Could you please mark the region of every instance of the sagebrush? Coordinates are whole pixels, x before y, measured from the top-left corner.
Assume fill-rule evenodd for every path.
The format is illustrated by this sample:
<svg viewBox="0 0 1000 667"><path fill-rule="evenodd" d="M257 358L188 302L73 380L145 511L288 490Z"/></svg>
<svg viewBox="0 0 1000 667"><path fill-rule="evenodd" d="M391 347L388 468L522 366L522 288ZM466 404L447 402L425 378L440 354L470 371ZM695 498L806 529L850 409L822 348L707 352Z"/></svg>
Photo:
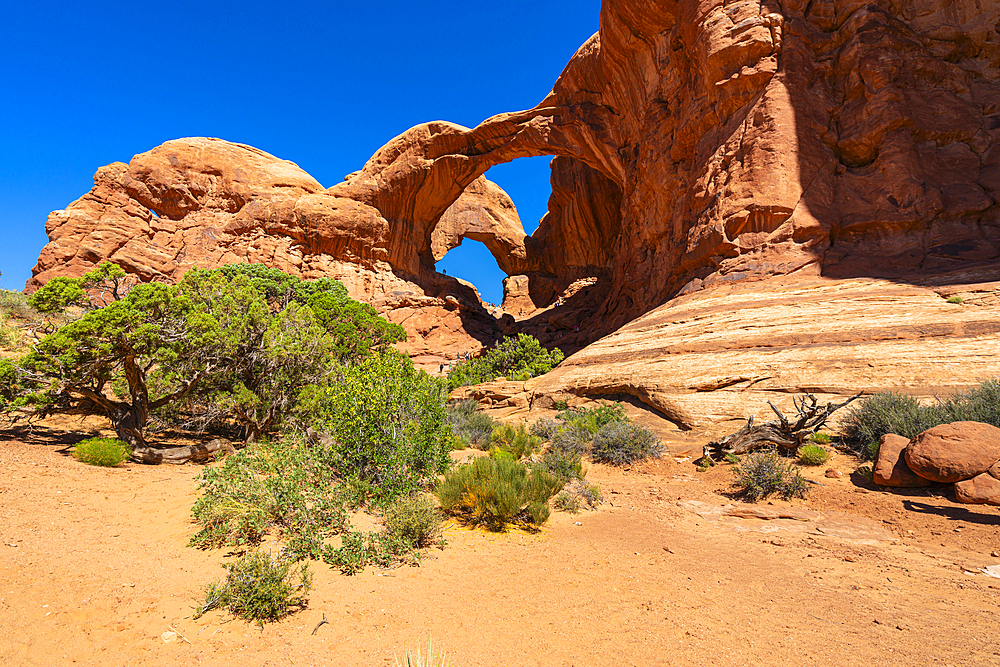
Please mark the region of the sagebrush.
<svg viewBox="0 0 1000 667"><path fill-rule="evenodd" d="M733 469L735 479L734 483L743 497L753 503L776 493L785 499L795 497L804 497L808 490L807 482L801 474L801 470L785 459L774 448L746 454Z"/></svg>
<svg viewBox="0 0 1000 667"><path fill-rule="evenodd" d="M658 458L663 454L663 449L659 441L651 431L629 421L612 421L603 425L594 435L591 456L593 460L614 465L628 465L649 458Z"/></svg>
<svg viewBox="0 0 1000 667"><path fill-rule="evenodd" d="M212 609L223 608L229 610L235 616L262 624L266 621L278 621L295 609L306 606L306 594L311 587L312 577L307 565L296 565L285 559L275 558L264 552L255 550L247 553L236 561L224 566L228 571L225 580L213 582L206 588L204 598L195 611L195 619Z"/></svg>
<svg viewBox="0 0 1000 667"><path fill-rule="evenodd" d="M113 467L121 464L129 458L131 451L127 444L115 438L104 438L96 437L80 441L75 447L73 453L74 458L88 464L106 467Z"/></svg>

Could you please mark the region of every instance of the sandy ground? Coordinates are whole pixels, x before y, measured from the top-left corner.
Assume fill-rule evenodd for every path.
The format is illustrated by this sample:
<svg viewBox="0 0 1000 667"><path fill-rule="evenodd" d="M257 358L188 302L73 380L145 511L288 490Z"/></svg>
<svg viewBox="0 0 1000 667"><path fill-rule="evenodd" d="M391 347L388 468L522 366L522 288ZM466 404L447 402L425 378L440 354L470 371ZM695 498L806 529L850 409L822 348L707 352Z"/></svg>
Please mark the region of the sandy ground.
<svg viewBox="0 0 1000 667"><path fill-rule="evenodd" d="M208 582L221 576L225 550L204 552L185 546L194 529L188 514L196 495L197 466L96 468L73 461L63 449L80 435L42 428L29 437L0 439L0 665L392 665L406 650L431 640L447 651L455 667L478 665L859 665L1000 665L1000 581L979 571L1000 561L1000 508L956 505L941 489L887 493L867 486L857 478L827 479L817 470L809 474L820 483L807 500L759 505L773 510L806 509L837 519L855 539L841 538L814 521L707 518L688 509L692 500L715 507L738 502L728 496L730 472L721 466L704 473L671 458L626 471L591 465L589 479L601 486L608 501L597 512L557 513L541 532L494 534L451 525L446 532L448 548L428 552L421 566L343 576L319 564L307 609L261 629L216 611L193 621L193 600ZM841 454L829 464L850 473L857 464ZM164 642L166 631L177 631L177 640Z"/></svg>

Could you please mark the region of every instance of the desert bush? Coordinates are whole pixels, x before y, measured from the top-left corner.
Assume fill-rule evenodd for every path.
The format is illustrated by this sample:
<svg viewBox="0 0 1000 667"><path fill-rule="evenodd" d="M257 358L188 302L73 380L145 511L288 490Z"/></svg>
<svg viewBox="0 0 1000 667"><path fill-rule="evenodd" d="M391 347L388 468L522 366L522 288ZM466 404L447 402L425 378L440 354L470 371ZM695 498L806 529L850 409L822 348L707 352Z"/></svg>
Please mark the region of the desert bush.
<svg viewBox="0 0 1000 667"><path fill-rule="evenodd" d="M199 487L202 493L191 511L200 528L190 541L190 545L201 548L258 544L266 533L273 530L285 541L286 554L296 558L320 558L326 538L348 530L347 508L349 493L347 487L339 485L323 449L305 442L290 439L282 442L260 441L228 457L221 467L205 469L200 475Z"/></svg>
<svg viewBox="0 0 1000 667"><path fill-rule="evenodd" d="M963 303L963 298L959 296L952 296L947 299L947 303L955 304L959 304Z"/></svg>
<svg viewBox="0 0 1000 667"><path fill-rule="evenodd" d="M976 421L1000 427L1000 379L991 379L981 382L978 387L958 392L931 405L923 406L913 397L891 392L879 392L862 400L857 406L850 410L841 423L842 441L851 449L865 459L872 459L877 453L877 445L882 435L892 433L909 438L915 437L925 430L940 424L958 421Z"/></svg>
<svg viewBox="0 0 1000 667"><path fill-rule="evenodd" d="M752 503L776 493L787 499L794 497L803 497L808 490L807 483L801 474L801 470L785 460L773 448L747 454L733 469L735 484L741 490L740 494Z"/></svg>
<svg viewBox="0 0 1000 667"><path fill-rule="evenodd" d="M129 458L131 451L127 444L115 438L102 438L96 437L80 441L75 447L73 453L74 458L88 464L107 467L113 467L121 464Z"/></svg>
<svg viewBox="0 0 1000 667"><path fill-rule="evenodd" d="M832 442L832 438L829 434L821 432L817 432L812 434L809 439L813 442L820 444L829 444Z"/></svg>
<svg viewBox="0 0 1000 667"><path fill-rule="evenodd" d="M486 413L478 410L478 403L472 399L449 403L446 407L447 420L455 436L472 445L478 447L488 442L496 426L496 422Z"/></svg>
<svg viewBox="0 0 1000 667"><path fill-rule="evenodd" d="M537 464L548 473L565 483L569 482L574 479L583 479L585 475L581 455L575 452L556 449L550 447L543 452Z"/></svg>
<svg viewBox="0 0 1000 667"><path fill-rule="evenodd" d="M341 546L335 548L331 545L325 545L322 560L331 566L336 567L344 574L351 575L359 572L369 565L385 569L404 563L418 564L420 559L420 553L414 551L412 545L397 533L387 531L383 532L367 532L351 531L343 535Z"/></svg>
<svg viewBox="0 0 1000 667"><path fill-rule="evenodd" d="M568 409L558 414L556 418L562 421L568 426L583 428L593 434L597 433L605 425L616 422L627 422L628 418L622 405L614 403L603 403L595 407L586 409Z"/></svg>
<svg viewBox="0 0 1000 667"><path fill-rule="evenodd" d="M564 490L557 494L553 501L554 507L558 510L574 514L579 513L582 509L582 505L579 497Z"/></svg>
<svg viewBox="0 0 1000 667"><path fill-rule="evenodd" d="M824 464L830 457L830 453L822 447L817 445L805 445L798 450L798 455L799 459L803 464L816 466Z"/></svg>
<svg viewBox="0 0 1000 667"><path fill-rule="evenodd" d="M324 385L307 387L300 402L300 419L332 437L329 462L337 474L345 478L355 477L371 483L376 499L383 500L412 493L433 480L451 464L449 454L453 440L452 429L446 421L444 384L424 372L415 370L409 358L392 350L380 351L341 368Z"/></svg>
<svg viewBox="0 0 1000 667"><path fill-rule="evenodd" d="M886 434L893 433L911 439L934 424L925 410L914 397L894 392L879 392L871 396L863 399L855 406L851 408L840 424L843 444L863 458L871 458L872 446L876 447L881 437Z"/></svg>
<svg viewBox="0 0 1000 667"><path fill-rule="evenodd" d="M459 466L446 475L435 491L443 509L447 512L466 516L474 522L484 525L493 530L502 530L509 524L516 522L533 527L541 525L549 516L548 500L562 488L563 484L557 479L538 467L531 469L507 456L479 458L471 464Z"/></svg>
<svg viewBox="0 0 1000 667"><path fill-rule="evenodd" d="M658 458L662 455L663 449L655 435L649 430L631 422L623 421L612 421L604 424L593 437L593 447L591 455L593 460L608 463L614 465L626 465L649 458Z"/></svg>
<svg viewBox="0 0 1000 667"><path fill-rule="evenodd" d="M538 447L541 443L541 438L530 434L526 426L522 423L516 428L508 424L501 425L494 432L491 439L492 445L511 454L515 461L530 456Z"/></svg>
<svg viewBox="0 0 1000 667"><path fill-rule="evenodd" d="M420 494L397 498L384 509L384 519L387 532L398 536L414 548L425 548L441 542L443 523L431 500L427 496Z"/></svg>
<svg viewBox="0 0 1000 667"><path fill-rule="evenodd" d="M584 455L590 452L593 435L587 428L573 424L568 424L555 433L550 441L549 450L555 452L565 454Z"/></svg>
<svg viewBox="0 0 1000 667"><path fill-rule="evenodd" d="M311 586L312 577L307 565L297 566L285 560L272 558L269 554L255 550L249 552L233 563L225 565L228 572L224 581L213 582L206 588L204 600L195 611L195 619L214 608L225 608L238 617L262 624L266 621L278 621L289 613L295 607L303 608L306 603L306 594Z"/></svg>
<svg viewBox="0 0 1000 667"><path fill-rule="evenodd" d="M531 425L529 430L531 434L536 436L544 440L550 440L560 428L559 423L551 419L545 418L540 418Z"/></svg>
<svg viewBox="0 0 1000 667"><path fill-rule="evenodd" d="M486 382L502 377L512 380L526 380L546 373L563 360L564 355L558 348L548 351L542 347L538 340L527 334L520 333L515 337L507 337L495 347L489 349L480 356L456 364L448 374L449 389Z"/></svg>

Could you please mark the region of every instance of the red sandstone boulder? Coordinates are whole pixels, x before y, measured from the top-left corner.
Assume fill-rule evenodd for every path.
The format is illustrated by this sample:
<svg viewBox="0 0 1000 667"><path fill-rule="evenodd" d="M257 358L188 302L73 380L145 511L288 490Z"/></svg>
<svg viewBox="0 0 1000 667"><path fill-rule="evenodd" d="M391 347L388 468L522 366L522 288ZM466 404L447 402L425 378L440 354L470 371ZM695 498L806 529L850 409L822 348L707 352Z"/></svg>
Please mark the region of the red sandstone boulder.
<svg viewBox="0 0 1000 667"><path fill-rule="evenodd" d="M989 470L1000 458L1000 429L990 425L977 422L954 422L933 427L917 436L905 449L905 461L911 470L921 476L932 481L947 483L968 480Z"/></svg>
<svg viewBox="0 0 1000 667"><path fill-rule="evenodd" d="M1000 480L1000 460L992 466L988 472L990 475L999 480Z"/></svg>
<svg viewBox="0 0 1000 667"><path fill-rule="evenodd" d="M908 438L893 434L885 434L880 440L878 455L874 468L873 479L876 485L895 487L917 487L928 486L930 482L926 479L914 473L906 463L904 453L910 442Z"/></svg>
<svg viewBox="0 0 1000 667"><path fill-rule="evenodd" d="M1000 481L989 473L984 473L970 479L955 483L956 500L960 503L969 504L984 504L1000 506Z"/></svg>

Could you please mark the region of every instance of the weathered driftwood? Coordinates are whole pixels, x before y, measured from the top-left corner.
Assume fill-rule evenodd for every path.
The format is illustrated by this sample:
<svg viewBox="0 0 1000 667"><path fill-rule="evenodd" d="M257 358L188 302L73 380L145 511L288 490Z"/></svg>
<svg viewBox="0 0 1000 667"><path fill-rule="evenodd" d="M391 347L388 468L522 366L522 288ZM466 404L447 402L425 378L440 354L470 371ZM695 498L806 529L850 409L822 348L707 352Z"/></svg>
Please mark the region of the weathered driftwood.
<svg viewBox="0 0 1000 667"><path fill-rule="evenodd" d="M805 443L807 439L821 428L835 411L849 404L862 396L862 392L841 403L829 402L821 406L815 396L807 393L802 398L792 398L798 414L792 419L787 418L771 401L767 403L779 419L755 425L752 414L748 419L746 424L738 431L717 441L711 442L704 448L702 461L709 460L719 460L728 454L738 455L764 446L774 446L794 452Z"/></svg>
<svg viewBox="0 0 1000 667"><path fill-rule="evenodd" d="M226 439L218 438L207 443L188 446L165 448L142 447L133 449L132 460L142 463L157 464L163 463L180 465L190 461L196 462L211 459L222 453L234 453L235 449L232 443Z"/></svg>

